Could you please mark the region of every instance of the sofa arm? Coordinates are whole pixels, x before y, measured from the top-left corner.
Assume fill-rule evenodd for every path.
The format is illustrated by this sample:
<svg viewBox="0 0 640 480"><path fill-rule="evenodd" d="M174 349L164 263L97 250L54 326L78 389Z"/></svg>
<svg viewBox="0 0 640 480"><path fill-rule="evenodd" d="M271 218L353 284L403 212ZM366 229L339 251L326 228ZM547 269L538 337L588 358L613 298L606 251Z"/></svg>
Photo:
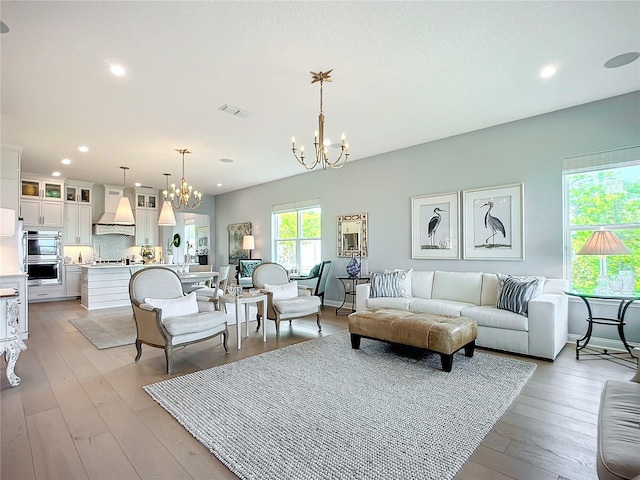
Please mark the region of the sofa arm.
<svg viewBox="0 0 640 480"><path fill-rule="evenodd" d="M356 285L356 303L355 308L356 312L367 309L368 307L368 300L370 296L370 284L366 283Z"/></svg>
<svg viewBox="0 0 640 480"><path fill-rule="evenodd" d="M568 339L568 300L565 294L543 294L529 301L528 306L528 323L529 331L528 336L529 340L528 351L529 355L553 360L566 344Z"/></svg>

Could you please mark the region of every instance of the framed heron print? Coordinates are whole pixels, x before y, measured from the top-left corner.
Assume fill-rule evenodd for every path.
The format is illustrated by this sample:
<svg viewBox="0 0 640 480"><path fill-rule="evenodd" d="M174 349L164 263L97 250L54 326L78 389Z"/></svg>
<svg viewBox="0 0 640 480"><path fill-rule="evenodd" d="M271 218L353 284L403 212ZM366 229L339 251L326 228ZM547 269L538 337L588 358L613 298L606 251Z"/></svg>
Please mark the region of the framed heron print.
<svg viewBox="0 0 640 480"><path fill-rule="evenodd" d="M463 251L465 259L499 260L524 260L524 186L522 183L497 187L463 191L464 233Z"/></svg>
<svg viewBox="0 0 640 480"><path fill-rule="evenodd" d="M444 194L416 196L412 197L412 259L460 259L459 231L460 209L460 192L453 192Z"/></svg>

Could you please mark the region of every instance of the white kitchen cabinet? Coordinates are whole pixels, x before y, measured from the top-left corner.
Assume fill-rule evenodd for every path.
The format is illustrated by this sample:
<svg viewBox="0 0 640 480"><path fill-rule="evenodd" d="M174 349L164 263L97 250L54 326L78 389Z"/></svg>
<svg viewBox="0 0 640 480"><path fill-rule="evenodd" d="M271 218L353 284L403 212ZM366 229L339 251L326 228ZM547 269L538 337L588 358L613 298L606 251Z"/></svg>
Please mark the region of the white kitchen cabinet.
<svg viewBox="0 0 640 480"><path fill-rule="evenodd" d="M136 208L134 212L136 227L136 245L150 245L154 246L159 245L158 224L159 212L155 209L146 209Z"/></svg>
<svg viewBox="0 0 640 480"><path fill-rule="evenodd" d="M159 240L158 220L159 216L158 206L159 192L150 188L143 187L139 188L127 188L124 193L128 196L133 207L136 227L136 245L146 245L159 246Z"/></svg>
<svg viewBox="0 0 640 480"><path fill-rule="evenodd" d="M21 197L43 199L63 202L63 196L64 182L53 181L46 179L34 177L30 177L29 174L23 173L23 176L21 180Z"/></svg>
<svg viewBox="0 0 640 480"><path fill-rule="evenodd" d="M65 294L66 297L81 297L81 265L64 265L64 274L65 282L64 280Z"/></svg>
<svg viewBox="0 0 640 480"><path fill-rule="evenodd" d="M25 227L35 226L36 227L51 227L62 228L64 224L64 203L55 201L41 200L21 197L20 206L21 217L23 218Z"/></svg>
<svg viewBox="0 0 640 480"><path fill-rule="evenodd" d="M91 245L92 227L92 206L90 205L67 202L65 205L65 218L64 241L64 245Z"/></svg>
<svg viewBox="0 0 640 480"><path fill-rule="evenodd" d="M67 180L65 187L66 194L65 195L65 201L79 203L88 204L92 204L92 191L93 183L84 182L72 180Z"/></svg>
<svg viewBox="0 0 640 480"><path fill-rule="evenodd" d="M59 285L54 285L30 286L28 289L28 299L30 303L36 301L51 301L49 300L64 298L65 294L63 285Z"/></svg>

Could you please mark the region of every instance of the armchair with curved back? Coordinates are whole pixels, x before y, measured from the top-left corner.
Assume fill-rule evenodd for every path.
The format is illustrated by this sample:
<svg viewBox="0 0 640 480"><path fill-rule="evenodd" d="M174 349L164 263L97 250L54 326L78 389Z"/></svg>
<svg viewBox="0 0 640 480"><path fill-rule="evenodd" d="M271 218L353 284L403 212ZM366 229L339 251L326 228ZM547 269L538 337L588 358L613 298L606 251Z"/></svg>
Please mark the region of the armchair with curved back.
<svg viewBox="0 0 640 480"><path fill-rule="evenodd" d="M129 282L129 292L137 330L136 345L137 355L134 360L139 362L142 352L142 344L164 349L168 374L172 374L172 354L174 347L188 345L222 335L223 345L227 352L228 329L224 313L215 309L214 304L208 301L200 301L194 306L196 296L195 291L185 296L183 293L182 284L176 272L164 267L147 267L133 273ZM193 306L197 312L188 313ZM157 307L160 303L164 307Z"/></svg>
<svg viewBox="0 0 640 480"><path fill-rule="evenodd" d="M275 321L276 329L276 338L279 338L280 320L289 320L290 324L293 319L315 314L318 330L321 330L320 317L321 302L318 296L312 295L309 287L299 285L294 292L284 286L290 283L288 273L284 267L276 263L266 262L256 267L253 271L252 280L254 286L267 294L267 311L263 313L262 304L258 302L258 310L257 319L259 331L262 318L267 318Z"/></svg>
<svg viewBox="0 0 640 480"><path fill-rule="evenodd" d="M324 306L324 301L325 289L331 266L331 261L323 261L320 265L317 275L312 275L305 277L292 277L291 279L297 281L299 285L304 285L312 288L312 294L321 298L321 305Z"/></svg>

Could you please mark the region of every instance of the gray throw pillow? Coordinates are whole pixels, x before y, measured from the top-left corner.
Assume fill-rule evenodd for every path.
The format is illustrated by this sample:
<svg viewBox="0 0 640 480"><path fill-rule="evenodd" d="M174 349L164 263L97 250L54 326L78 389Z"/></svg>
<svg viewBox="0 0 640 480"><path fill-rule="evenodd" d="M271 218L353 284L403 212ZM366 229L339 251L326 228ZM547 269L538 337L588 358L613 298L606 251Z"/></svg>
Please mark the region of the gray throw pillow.
<svg viewBox="0 0 640 480"><path fill-rule="evenodd" d="M407 298L411 297L411 276L412 270L408 270L406 271L396 271L388 273L372 273L371 278L371 284L370 297L402 297Z"/></svg>
<svg viewBox="0 0 640 480"><path fill-rule="evenodd" d="M528 302L533 298L535 293L539 286L540 280L536 278L529 280L520 280L514 277L507 277L504 281L503 287L497 301L497 308L510 311L522 315L527 316L528 310Z"/></svg>

